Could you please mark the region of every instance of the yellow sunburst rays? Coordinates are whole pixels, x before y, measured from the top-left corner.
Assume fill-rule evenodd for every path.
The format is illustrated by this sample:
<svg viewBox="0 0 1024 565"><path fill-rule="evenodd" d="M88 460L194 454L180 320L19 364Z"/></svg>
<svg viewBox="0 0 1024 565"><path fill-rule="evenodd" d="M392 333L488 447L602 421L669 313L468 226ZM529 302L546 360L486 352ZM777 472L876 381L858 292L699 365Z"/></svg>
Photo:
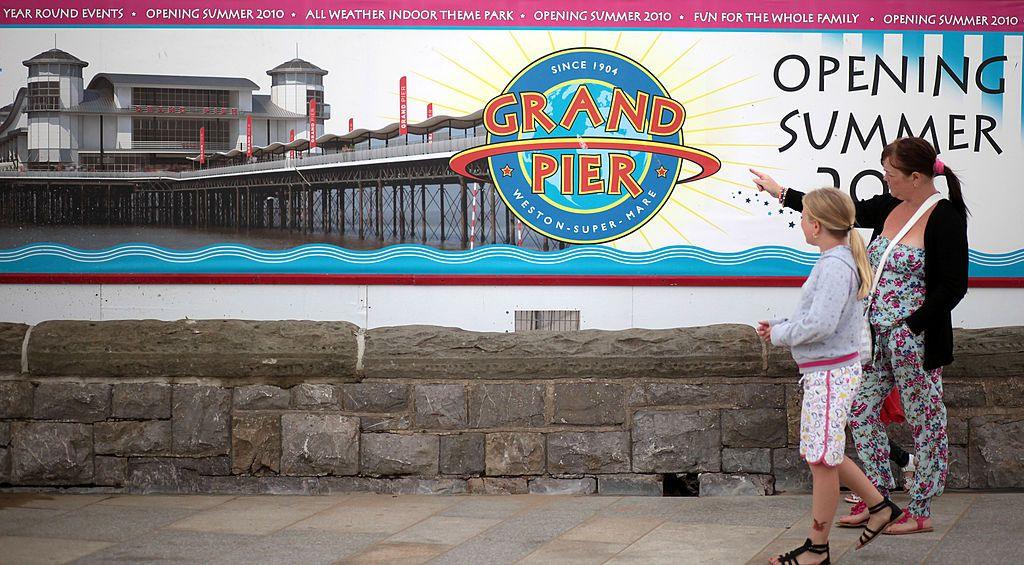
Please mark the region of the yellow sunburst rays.
<svg viewBox="0 0 1024 565"><path fill-rule="evenodd" d="M749 109L772 98L760 97L739 104L730 95L753 76L722 81L736 66L728 64L732 57L700 57L701 38L689 38L678 50L671 40L675 34L658 33L652 40L647 33L601 32L583 32L583 45L605 46L641 62L650 69L661 69L658 78L664 84L674 85L669 91L674 98L688 104L685 131L688 145L708 149L722 160L723 170L711 177L683 185L687 189L672 191L670 206L663 209L657 222L650 222L613 247L635 248L637 243L654 250L667 240L682 241L690 245L702 243L684 227L693 221L672 221L671 217L683 213L720 234L728 236L728 229L703 208L709 206L748 215L752 213L716 195L715 185L730 185L752 190L753 185L745 175L742 183L729 177L741 167L744 175L749 167L778 170L778 167L732 158L731 152L772 147L776 144L748 141L747 130L768 126L769 122L735 120L718 125L703 120L728 116L730 112ZM491 98L523 67L542 55L557 50L559 44L577 46L580 32L510 32L506 35L493 35L485 41L469 38L475 49L454 57L437 52L446 63L447 74L440 77L418 72L416 74L430 83L428 97L436 106L459 110L464 115L480 108ZM527 47L541 47L541 52L532 54ZM683 166L687 173L696 173L691 166Z"/></svg>

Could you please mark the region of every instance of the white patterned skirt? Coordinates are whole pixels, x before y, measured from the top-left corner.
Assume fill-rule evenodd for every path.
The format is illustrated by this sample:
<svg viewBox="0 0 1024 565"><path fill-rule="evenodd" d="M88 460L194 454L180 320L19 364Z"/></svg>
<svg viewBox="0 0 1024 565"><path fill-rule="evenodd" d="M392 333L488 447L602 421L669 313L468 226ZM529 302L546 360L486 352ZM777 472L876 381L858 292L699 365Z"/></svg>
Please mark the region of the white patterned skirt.
<svg viewBox="0 0 1024 565"><path fill-rule="evenodd" d="M854 363L830 370L807 373L801 378L803 385L803 397L800 434L800 455L810 464L822 464L833 467L843 462L846 438L845 430L852 402L861 381L862 369L859 361Z"/></svg>

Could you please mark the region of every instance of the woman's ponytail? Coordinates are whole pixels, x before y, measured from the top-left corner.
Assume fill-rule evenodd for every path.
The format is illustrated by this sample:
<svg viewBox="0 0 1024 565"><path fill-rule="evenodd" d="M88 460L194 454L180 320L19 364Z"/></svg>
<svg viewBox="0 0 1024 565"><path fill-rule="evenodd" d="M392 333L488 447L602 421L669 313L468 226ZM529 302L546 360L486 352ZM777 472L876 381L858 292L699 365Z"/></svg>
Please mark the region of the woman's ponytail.
<svg viewBox="0 0 1024 565"><path fill-rule="evenodd" d="M947 166L943 164L941 175L945 178L949 194L949 200L965 219L970 214L963 197L961 183L954 171Z"/></svg>

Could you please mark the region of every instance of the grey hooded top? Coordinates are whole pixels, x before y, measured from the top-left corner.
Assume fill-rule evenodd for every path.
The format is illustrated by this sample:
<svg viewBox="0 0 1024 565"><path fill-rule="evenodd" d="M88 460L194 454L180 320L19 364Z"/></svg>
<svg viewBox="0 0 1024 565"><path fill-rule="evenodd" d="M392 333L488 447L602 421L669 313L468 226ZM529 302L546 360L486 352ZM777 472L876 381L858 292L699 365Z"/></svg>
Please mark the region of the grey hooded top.
<svg viewBox="0 0 1024 565"><path fill-rule="evenodd" d="M864 320L863 304L857 297L860 280L852 253L848 246L840 245L828 250L821 255L803 286L796 310L791 317L772 324L771 338L772 344L790 347L792 354L802 373L827 370L854 363L858 358L847 359L860 351Z"/></svg>

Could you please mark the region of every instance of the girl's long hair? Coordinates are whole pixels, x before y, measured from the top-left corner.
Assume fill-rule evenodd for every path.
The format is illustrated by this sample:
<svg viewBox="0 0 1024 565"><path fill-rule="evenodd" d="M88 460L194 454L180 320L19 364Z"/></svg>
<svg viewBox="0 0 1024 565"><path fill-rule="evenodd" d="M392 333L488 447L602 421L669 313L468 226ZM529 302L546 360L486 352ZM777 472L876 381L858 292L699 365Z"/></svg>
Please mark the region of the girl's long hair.
<svg viewBox="0 0 1024 565"><path fill-rule="evenodd" d="M873 275L864 240L854 227L856 214L854 203L849 195L833 186L814 190L806 194L803 199L803 212L821 223L822 227L837 237L842 238L849 236L849 246L855 261L860 281L858 289L858 298L863 299L868 295L872 281Z"/></svg>

